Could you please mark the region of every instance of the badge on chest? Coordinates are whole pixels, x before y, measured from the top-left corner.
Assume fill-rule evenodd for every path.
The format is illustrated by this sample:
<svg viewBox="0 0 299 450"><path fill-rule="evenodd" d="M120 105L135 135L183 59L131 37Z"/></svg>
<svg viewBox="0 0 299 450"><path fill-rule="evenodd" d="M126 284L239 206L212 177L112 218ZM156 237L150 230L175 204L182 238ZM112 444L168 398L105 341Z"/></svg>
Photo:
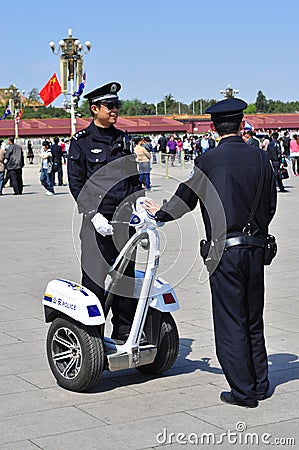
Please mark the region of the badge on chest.
<svg viewBox="0 0 299 450"><path fill-rule="evenodd" d="M102 153L103 151L103 149L95 148L97 149L91 149L90 152L96 154Z"/></svg>

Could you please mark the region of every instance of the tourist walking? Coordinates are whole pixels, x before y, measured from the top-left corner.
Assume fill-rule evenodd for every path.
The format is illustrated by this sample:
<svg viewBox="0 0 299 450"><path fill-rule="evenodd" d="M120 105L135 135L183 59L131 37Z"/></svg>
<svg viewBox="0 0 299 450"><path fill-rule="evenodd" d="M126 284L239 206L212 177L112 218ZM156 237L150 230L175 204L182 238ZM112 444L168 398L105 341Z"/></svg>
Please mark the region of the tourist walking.
<svg viewBox="0 0 299 450"><path fill-rule="evenodd" d="M8 137L8 146L5 153L5 157L4 162L7 172L5 180L3 184L6 184L7 180L10 179L11 186L13 189L15 195L22 195L23 189L22 169L24 166L24 158L23 151L20 145L14 143L14 137Z"/></svg>
<svg viewBox="0 0 299 450"><path fill-rule="evenodd" d="M53 165L52 158L52 154L50 148L49 142L45 141L44 141L42 145L42 149L41 150L38 154L40 156L41 160L41 164L40 181L42 185L46 190L46 195L50 196L54 195L53 179L52 174Z"/></svg>

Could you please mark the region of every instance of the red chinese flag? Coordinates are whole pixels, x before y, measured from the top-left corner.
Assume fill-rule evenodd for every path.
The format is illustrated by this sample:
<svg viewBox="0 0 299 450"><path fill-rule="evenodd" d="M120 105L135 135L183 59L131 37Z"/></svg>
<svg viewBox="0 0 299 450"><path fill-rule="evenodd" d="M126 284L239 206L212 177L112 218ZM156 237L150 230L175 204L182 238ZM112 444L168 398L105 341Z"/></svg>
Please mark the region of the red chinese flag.
<svg viewBox="0 0 299 450"><path fill-rule="evenodd" d="M61 86L57 77L56 73L53 74L53 75L39 93L39 94L43 101L45 106L47 106L55 100L61 93Z"/></svg>

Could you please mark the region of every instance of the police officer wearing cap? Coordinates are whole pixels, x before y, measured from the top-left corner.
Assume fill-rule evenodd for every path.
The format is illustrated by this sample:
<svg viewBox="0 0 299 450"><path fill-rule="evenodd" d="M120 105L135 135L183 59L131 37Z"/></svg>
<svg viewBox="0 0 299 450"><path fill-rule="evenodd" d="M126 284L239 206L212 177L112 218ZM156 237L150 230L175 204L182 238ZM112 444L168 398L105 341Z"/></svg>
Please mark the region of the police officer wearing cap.
<svg viewBox="0 0 299 450"><path fill-rule="evenodd" d="M131 212L131 205L137 197L144 192L140 183L135 157L126 146L125 134L113 126L117 121L120 104L118 95L121 85L117 82L111 82L85 95L84 98L88 99L93 120L88 127L78 132L72 137L69 150L67 170L70 190L77 203L79 212L83 214L83 219L80 233L81 245L81 257L82 285L89 289L98 296L104 308L105 306L105 281L109 270L132 231L128 229L128 222ZM113 339L124 341L130 330L136 307L136 301L132 299L134 284L134 258L128 264L121 281L113 290L114 297L112 305Z"/></svg>
<svg viewBox="0 0 299 450"><path fill-rule="evenodd" d="M145 202L147 208L156 214L156 220L162 222L177 219L187 212L194 209L199 199L206 233L206 241L203 241L203 248L208 248L210 257L205 260L216 261L215 266L208 267L213 311L216 353L231 390L230 392L222 392L220 397L225 403L247 407L257 407L259 400L265 399L269 393L268 368L263 329L264 283L264 244L270 222L275 214L276 206L276 191L274 174L266 153L256 147L246 145L240 135L242 125L243 111L247 105L242 99L230 98L220 101L207 109L205 113L210 113L213 124L221 139L218 146L199 156L195 161L195 167L187 181L179 185L174 196L161 209L158 203L149 199ZM263 188L249 236L244 230L254 203L262 170L264 174ZM222 212L224 219L220 225Z"/></svg>

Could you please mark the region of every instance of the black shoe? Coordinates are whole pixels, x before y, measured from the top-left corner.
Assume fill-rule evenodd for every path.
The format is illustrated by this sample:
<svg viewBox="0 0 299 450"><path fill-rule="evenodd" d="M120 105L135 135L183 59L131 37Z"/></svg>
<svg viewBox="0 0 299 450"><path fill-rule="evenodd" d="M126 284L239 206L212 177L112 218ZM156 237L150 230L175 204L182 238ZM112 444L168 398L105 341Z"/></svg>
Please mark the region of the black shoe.
<svg viewBox="0 0 299 450"><path fill-rule="evenodd" d="M114 341L116 344L120 345L124 344L127 340L129 335L129 333L125 334L121 334L117 335L113 333L112 333L111 337ZM140 341L140 345L148 344L146 336L144 332L143 331L141 337Z"/></svg>
<svg viewBox="0 0 299 450"><path fill-rule="evenodd" d="M253 402L255 403L249 404L244 403L236 398L232 393L233 392L222 392L220 396L221 401L222 401L227 404L240 406L248 408L254 408L258 406L258 401Z"/></svg>
<svg viewBox="0 0 299 450"><path fill-rule="evenodd" d="M280 190L279 192L290 192L286 189L282 189L284 190Z"/></svg>
<svg viewBox="0 0 299 450"><path fill-rule="evenodd" d="M118 334L112 333L111 338L112 339L113 339L116 344L121 345L125 343L129 335L128 333L126 334Z"/></svg>

